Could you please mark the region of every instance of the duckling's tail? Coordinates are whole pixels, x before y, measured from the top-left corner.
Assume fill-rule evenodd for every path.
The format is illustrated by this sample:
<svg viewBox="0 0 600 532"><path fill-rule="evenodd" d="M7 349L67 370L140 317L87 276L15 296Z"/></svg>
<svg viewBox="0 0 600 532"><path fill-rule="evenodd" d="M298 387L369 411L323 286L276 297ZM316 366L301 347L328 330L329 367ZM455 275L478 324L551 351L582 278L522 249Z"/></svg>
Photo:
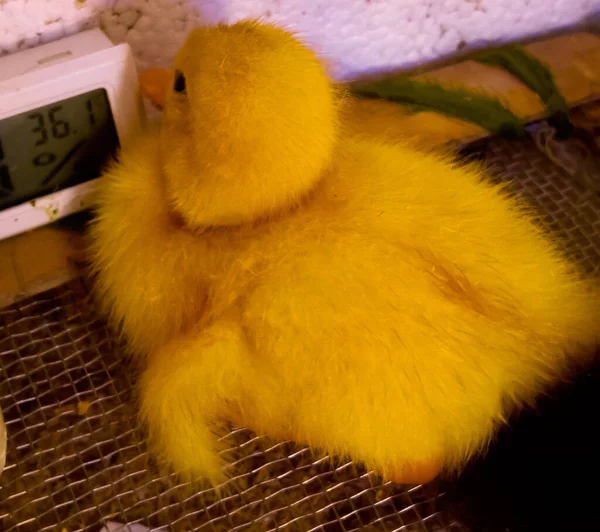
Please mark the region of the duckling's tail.
<svg viewBox="0 0 600 532"><path fill-rule="evenodd" d="M219 486L225 482L224 462L216 435L217 429L216 421L223 410L223 405L236 395L240 363L243 358L244 346L234 329L225 324L198 332L179 338L156 350L148 360L148 366L140 381L141 417L149 432L150 440L156 454L167 462L170 467L182 477L197 480L206 480L214 486Z"/></svg>

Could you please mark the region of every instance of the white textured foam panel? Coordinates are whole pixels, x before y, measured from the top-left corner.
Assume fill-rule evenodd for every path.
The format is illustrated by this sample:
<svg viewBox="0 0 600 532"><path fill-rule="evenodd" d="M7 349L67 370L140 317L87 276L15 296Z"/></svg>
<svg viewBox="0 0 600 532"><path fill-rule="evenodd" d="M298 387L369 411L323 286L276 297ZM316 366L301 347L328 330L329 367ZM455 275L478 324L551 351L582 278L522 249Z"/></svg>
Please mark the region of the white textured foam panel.
<svg viewBox="0 0 600 532"><path fill-rule="evenodd" d="M140 68L168 65L190 29L200 23L233 22L246 18L258 18L279 23L297 32L316 50L330 61L332 74L339 79L347 79L366 72L409 67L449 55L465 47L477 47L490 42L513 40L573 25L600 11L600 0L0 0L0 53L12 52L18 49L57 38L100 23L115 42L127 41L134 47Z"/></svg>

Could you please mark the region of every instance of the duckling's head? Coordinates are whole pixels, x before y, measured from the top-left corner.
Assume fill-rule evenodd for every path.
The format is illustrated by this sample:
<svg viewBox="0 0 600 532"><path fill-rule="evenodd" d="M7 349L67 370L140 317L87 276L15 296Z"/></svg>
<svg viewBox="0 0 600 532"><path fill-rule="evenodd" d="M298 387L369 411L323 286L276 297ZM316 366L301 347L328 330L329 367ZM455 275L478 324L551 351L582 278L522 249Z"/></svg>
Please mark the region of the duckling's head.
<svg viewBox="0 0 600 532"><path fill-rule="evenodd" d="M315 54L284 30L254 22L243 22L234 25L195 29L189 36L174 60L174 67L161 88L150 82L144 91L163 107L161 150L167 195L175 211L192 227L234 225L252 221L292 208L316 185L330 161L337 130L337 113L336 94L323 66Z"/></svg>

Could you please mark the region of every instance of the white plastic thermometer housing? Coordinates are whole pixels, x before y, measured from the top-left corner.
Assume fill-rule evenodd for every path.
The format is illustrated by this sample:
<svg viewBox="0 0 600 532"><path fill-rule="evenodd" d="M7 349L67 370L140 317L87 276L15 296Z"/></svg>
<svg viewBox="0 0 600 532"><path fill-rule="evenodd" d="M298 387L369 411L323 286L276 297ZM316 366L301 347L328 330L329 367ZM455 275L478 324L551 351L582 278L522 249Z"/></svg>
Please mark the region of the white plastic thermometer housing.
<svg viewBox="0 0 600 532"><path fill-rule="evenodd" d="M89 207L91 197L98 175L79 176L77 183L69 187L65 174L75 158L73 154L80 150L79 171L85 173L89 153L99 161L106 135L95 126L76 127L68 122L68 115L77 116L80 123L87 106L90 112L89 123L95 124L92 105L99 105L102 119L110 121L111 130L119 137L115 144L122 146L133 133L145 123L144 109L138 83L135 65L130 47L126 44L114 45L100 29L93 29L50 43L0 58L0 194L0 201L4 201L4 207L0 207L0 239L30 230ZM22 185L27 180L27 200L21 203L14 191L19 189L19 178ZM62 185L48 192L58 168L62 173ZM26 139L17 141L11 130L23 130L22 124L32 133L27 133ZM53 148L44 152L44 147L35 145L45 142ZM45 187L40 186L40 196L35 196L37 185L46 182ZM17 204L10 204L11 192L16 199ZM12 127L13 122L20 124L18 128ZM90 137L92 130L97 138ZM86 94L93 95L87 100Z"/></svg>

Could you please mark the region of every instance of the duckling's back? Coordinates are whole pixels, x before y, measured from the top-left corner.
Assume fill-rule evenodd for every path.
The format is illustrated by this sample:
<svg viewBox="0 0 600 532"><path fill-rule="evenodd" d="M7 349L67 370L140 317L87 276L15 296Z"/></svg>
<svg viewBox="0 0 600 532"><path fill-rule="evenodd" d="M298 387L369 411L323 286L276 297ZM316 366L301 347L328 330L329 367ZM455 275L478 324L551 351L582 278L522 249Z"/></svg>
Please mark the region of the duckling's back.
<svg viewBox="0 0 600 532"><path fill-rule="evenodd" d="M305 206L258 230L254 243L269 267L252 281L243 301L243 326L256 357L268 360L263 369L278 386L264 386L264 373L249 387L264 398L255 412L247 411L250 426L358 458L394 479L405 479L399 464L437 464L451 470L487 443L509 406L532 400L547 382L558 377L569 362L597 340L598 294L592 283L581 278L518 202L497 186L487 184L478 168L460 168L452 162L371 140L348 139L340 143L331 169ZM276 419L287 426L278 431L269 420Z"/></svg>

